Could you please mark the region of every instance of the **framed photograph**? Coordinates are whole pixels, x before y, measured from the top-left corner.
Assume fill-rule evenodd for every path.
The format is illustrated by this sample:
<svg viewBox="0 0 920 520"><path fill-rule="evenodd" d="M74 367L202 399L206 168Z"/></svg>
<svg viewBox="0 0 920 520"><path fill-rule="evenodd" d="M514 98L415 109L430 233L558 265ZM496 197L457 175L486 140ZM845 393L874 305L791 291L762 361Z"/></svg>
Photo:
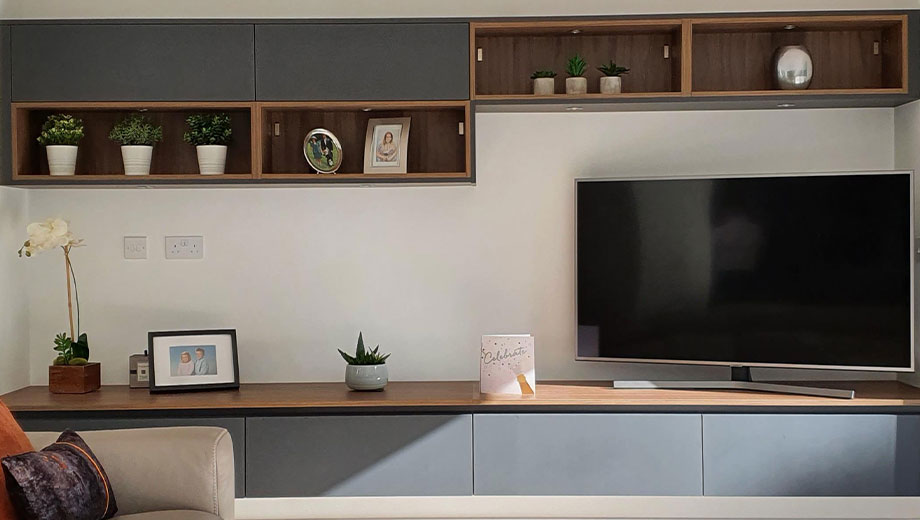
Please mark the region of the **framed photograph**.
<svg viewBox="0 0 920 520"><path fill-rule="evenodd" d="M221 330L177 331L148 332L149 373L150 393L224 389L239 389L239 376L236 331L232 328Z"/></svg>
<svg viewBox="0 0 920 520"><path fill-rule="evenodd" d="M369 120L366 135L364 169L365 174L403 173L407 173L407 160L408 142L411 118L406 117L400 118L375 118Z"/></svg>
<svg viewBox="0 0 920 520"><path fill-rule="evenodd" d="M343 152L340 142L334 134L328 130L321 128L317 128L310 131L305 137L303 147L305 157L309 165L318 173L335 173L341 165Z"/></svg>

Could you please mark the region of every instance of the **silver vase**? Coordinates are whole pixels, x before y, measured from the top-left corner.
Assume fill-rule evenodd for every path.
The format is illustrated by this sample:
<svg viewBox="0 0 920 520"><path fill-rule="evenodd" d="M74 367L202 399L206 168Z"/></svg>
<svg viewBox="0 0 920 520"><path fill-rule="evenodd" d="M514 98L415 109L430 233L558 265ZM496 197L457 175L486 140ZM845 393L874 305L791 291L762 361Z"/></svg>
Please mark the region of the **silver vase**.
<svg viewBox="0 0 920 520"><path fill-rule="evenodd" d="M774 76L777 87L781 89L808 89L813 76L813 62L807 49L801 45L789 45L778 48L774 54L773 63Z"/></svg>

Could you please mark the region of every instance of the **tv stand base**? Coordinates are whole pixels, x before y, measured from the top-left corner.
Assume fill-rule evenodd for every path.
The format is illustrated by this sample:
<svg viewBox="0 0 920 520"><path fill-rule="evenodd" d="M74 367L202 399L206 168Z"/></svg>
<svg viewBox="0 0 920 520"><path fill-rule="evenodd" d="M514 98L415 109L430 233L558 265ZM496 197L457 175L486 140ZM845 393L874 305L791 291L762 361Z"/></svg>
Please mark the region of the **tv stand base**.
<svg viewBox="0 0 920 520"><path fill-rule="evenodd" d="M701 390L718 389L741 390L778 393L847 399L855 398L855 392L851 390L800 386L783 384L752 382L749 367L732 367L731 380L727 381L613 381L613 387L620 389L696 389Z"/></svg>

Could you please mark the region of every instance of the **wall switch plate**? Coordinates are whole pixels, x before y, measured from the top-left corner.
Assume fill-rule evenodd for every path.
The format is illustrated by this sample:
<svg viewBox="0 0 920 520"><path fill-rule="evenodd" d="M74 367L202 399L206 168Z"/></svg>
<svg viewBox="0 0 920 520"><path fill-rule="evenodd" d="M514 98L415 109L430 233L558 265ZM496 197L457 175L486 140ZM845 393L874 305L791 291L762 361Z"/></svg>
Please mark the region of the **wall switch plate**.
<svg viewBox="0 0 920 520"><path fill-rule="evenodd" d="M123 239L124 259L147 259L147 236L125 236Z"/></svg>
<svg viewBox="0 0 920 520"><path fill-rule="evenodd" d="M165 239L165 253L166 259L203 259L203 236L167 236Z"/></svg>

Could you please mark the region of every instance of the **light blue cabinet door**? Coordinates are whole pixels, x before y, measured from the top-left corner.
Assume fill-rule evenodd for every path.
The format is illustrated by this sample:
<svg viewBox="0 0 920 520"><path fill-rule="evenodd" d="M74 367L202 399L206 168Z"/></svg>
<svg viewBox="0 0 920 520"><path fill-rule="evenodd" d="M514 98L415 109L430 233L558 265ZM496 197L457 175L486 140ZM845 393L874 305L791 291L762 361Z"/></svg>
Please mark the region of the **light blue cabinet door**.
<svg viewBox="0 0 920 520"><path fill-rule="evenodd" d="M891 415L705 415L703 421L704 443L704 487L706 495L739 496L880 496L920 494L920 417Z"/></svg>
<svg viewBox="0 0 920 520"><path fill-rule="evenodd" d="M700 495L702 491L702 465L701 416L696 414L475 414L474 419L474 466L475 494L482 495Z"/></svg>

